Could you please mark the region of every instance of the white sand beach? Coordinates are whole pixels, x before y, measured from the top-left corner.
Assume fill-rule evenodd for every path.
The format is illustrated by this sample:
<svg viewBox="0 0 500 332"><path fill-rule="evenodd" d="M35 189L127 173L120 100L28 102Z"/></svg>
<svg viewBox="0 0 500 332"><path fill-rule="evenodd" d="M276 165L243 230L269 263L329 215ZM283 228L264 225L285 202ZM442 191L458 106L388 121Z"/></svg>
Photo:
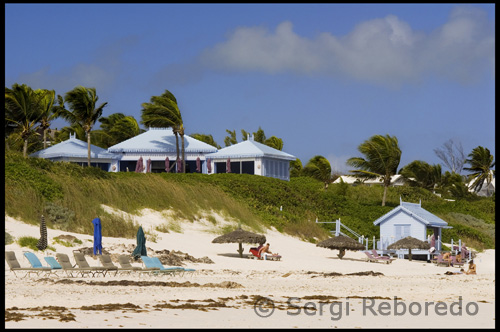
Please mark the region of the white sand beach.
<svg viewBox="0 0 500 332"><path fill-rule="evenodd" d="M495 328L495 250L486 250L475 257L478 275L445 275L445 271L457 271L457 268L438 267L424 261L395 260L392 264L370 263L362 252L347 251L342 261L337 256L338 251L325 249L269 229L265 235L273 251L282 255L281 261L265 261L238 257L236 244L213 244L212 240L218 235L208 231L215 226L208 221L182 222L180 232L152 232L154 225L164 222L165 214L147 210L134 220L155 235L157 242L147 241L146 246L154 250L178 250L197 258L208 257L214 264L186 262L184 267L196 269L196 274L180 276L147 276L136 274L99 277L69 278L62 274L58 277L21 278L14 275L5 262L5 288L6 328L217 328L294 328L326 328L335 327L384 328L417 327L440 328ZM40 237L39 227L5 216L5 230L16 238L23 236ZM48 229L49 244L58 252L68 254L74 262L72 251L80 246L67 247L53 243L53 238L63 234L70 234L83 241L80 247L93 247L93 236ZM102 247L113 254L121 254L127 246L136 245L136 239L102 237ZM14 251L21 265L28 268L29 264L22 252L30 250L15 244L5 245L5 251ZM100 266L99 260L86 256L90 265ZM35 252L41 260L44 254L55 256L53 251ZM244 246L246 256L251 244Z"/></svg>

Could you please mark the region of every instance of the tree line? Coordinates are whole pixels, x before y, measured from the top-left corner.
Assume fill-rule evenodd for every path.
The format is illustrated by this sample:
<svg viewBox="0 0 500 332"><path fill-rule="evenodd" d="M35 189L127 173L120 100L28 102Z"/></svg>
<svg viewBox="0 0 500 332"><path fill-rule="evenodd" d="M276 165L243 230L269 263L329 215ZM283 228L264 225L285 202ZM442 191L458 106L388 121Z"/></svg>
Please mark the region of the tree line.
<svg viewBox="0 0 500 332"><path fill-rule="evenodd" d="M55 94L54 90L38 89L34 90L28 85L15 83L11 88L5 88L5 149L21 149L25 158L29 151L33 152L47 147L47 134L50 129L51 122L57 118L62 118L69 122L69 126L62 128L55 136L55 143L68 139L70 133L74 133L77 138L88 142L88 166L90 166L90 144L106 148L138 135L144 131L134 117L118 113L103 118L102 113L108 102L99 104L96 89L79 86L68 92L63 97ZM471 180L473 190L478 193L485 184L489 185L493 179L495 162L488 148L478 146L466 157L460 144L456 144L451 140L444 143L443 147L433 150L436 154L450 170L443 173L440 164L431 165L424 161L416 160L398 170L401 157L401 150L396 137L388 135L373 136L359 145L357 150L364 156L348 158L347 165L356 169L349 171L362 181L366 179L379 177L384 187L382 205L385 205L386 193L394 175L400 174L406 179L408 184L437 192L445 196L460 198L470 195L467 184ZM176 138L176 157L182 161L182 172L185 172L185 155L184 142L185 128L176 98L168 89L159 96L151 96L150 101L141 104L141 124L155 128L171 128ZM334 173L328 160L320 154L311 158L303 168L300 158L290 163L290 177L307 176L315 178L325 184L325 189L340 175ZM283 150L283 140L275 136L267 137L260 126L253 134L254 140L279 150ZM210 134L195 133L189 136L221 149ZM236 131L226 129L225 146L237 144ZM241 128L242 140L248 140L250 133ZM463 169L470 172L465 178L460 174ZM92 130L99 120L101 129Z"/></svg>

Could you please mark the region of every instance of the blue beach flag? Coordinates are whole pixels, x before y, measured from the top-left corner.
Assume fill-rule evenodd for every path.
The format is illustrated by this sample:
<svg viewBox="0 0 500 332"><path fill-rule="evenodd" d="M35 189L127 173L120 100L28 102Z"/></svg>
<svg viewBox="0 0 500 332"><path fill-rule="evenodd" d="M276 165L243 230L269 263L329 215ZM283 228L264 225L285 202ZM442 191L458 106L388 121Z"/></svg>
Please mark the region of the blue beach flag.
<svg viewBox="0 0 500 332"><path fill-rule="evenodd" d="M94 244L93 251L94 255L96 255L98 251L101 256L102 254L102 239L101 226L101 222L100 218L96 218L92 220L92 222L94 226Z"/></svg>

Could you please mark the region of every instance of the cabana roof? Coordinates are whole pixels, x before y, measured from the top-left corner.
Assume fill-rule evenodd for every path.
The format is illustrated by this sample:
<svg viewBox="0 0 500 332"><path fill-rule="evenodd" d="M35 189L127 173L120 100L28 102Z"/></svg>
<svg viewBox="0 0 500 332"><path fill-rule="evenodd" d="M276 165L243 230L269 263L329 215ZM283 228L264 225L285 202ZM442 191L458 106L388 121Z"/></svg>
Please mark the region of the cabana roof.
<svg viewBox="0 0 500 332"><path fill-rule="evenodd" d="M82 141L76 138L75 135L71 136L70 134L70 138L67 140L51 146L45 149L30 154L30 157L36 157L48 159L61 158L88 158L88 147L87 142ZM91 144L90 148L91 150L91 159L114 159L118 157L115 154L109 153L104 149L97 146Z"/></svg>
<svg viewBox="0 0 500 332"><path fill-rule="evenodd" d="M224 148L214 153L207 154L206 157L213 159L225 159L229 158L233 159L238 158L246 158L267 157L285 160L296 160L296 157L284 152L273 148L261 143L257 142L250 138L250 139L241 142Z"/></svg>
<svg viewBox="0 0 500 332"><path fill-rule="evenodd" d="M168 128L149 128L149 130L143 133L115 145L108 148L108 152L115 153L121 153L125 152L134 153L176 153L176 139L172 129ZM185 153L206 153L217 152L216 148L208 144L184 134L185 148ZM181 150L182 146L180 137L179 138L179 147Z"/></svg>
<svg viewBox="0 0 500 332"><path fill-rule="evenodd" d="M402 211L408 214L413 217L417 220L423 223L427 226L434 227L451 228L446 221L445 221L426 210L421 207L421 202L417 204L413 203L403 202L401 199L400 205L381 217L374 221L374 225L378 225L386 221L399 212Z"/></svg>

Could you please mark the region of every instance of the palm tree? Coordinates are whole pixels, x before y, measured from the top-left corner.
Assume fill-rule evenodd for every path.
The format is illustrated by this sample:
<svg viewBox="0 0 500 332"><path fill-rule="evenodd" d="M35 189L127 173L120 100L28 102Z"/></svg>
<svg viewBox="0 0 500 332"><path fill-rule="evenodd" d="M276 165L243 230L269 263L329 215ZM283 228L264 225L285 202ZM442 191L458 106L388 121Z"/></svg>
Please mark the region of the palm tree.
<svg viewBox="0 0 500 332"><path fill-rule="evenodd" d="M302 169L302 173L306 176L312 177L320 181L324 184L325 191L328 187L328 186L332 181L332 171L331 166L328 160L324 156L317 155L310 159L306 166Z"/></svg>
<svg viewBox="0 0 500 332"><path fill-rule="evenodd" d="M441 181L441 165L431 165L424 161L416 160L403 167L399 172L406 180L409 184L427 189L432 191Z"/></svg>
<svg viewBox="0 0 500 332"><path fill-rule="evenodd" d="M93 132L93 138L97 138L94 144L103 148L107 148L138 135L144 131L140 128L136 119L132 116L127 116L122 113L115 113L107 117L101 117L99 120L100 124L100 129Z"/></svg>
<svg viewBox="0 0 500 332"><path fill-rule="evenodd" d="M472 152L468 155L469 159L466 159L465 163L471 166L463 169L472 172L469 176L470 180L473 180L472 187L476 193L480 191L486 180L487 186L487 195L489 195L489 186L493 178L493 171L491 170L495 165L494 158L489 149L479 146L472 150Z"/></svg>
<svg viewBox="0 0 500 332"><path fill-rule="evenodd" d="M91 136L90 132L97 121L101 116L104 108L107 104L106 102L97 107L98 98L95 88L89 88L81 86L78 86L65 94L64 102L69 104L70 111L64 108L64 104L60 104L57 110L57 114L68 121L72 124L80 124L87 136L88 152L88 167L91 163Z"/></svg>
<svg viewBox="0 0 500 332"><path fill-rule="evenodd" d="M10 89L5 87L5 122L11 124L14 131L19 132L21 138L24 142L23 147L23 156L27 158L28 141L31 136L35 135L36 125L39 122L43 115L42 108L43 103L42 101L47 93L47 90L34 90L30 87L24 84L20 85L16 83Z"/></svg>
<svg viewBox="0 0 500 332"><path fill-rule="evenodd" d="M399 147L397 138L394 136L392 137L388 135L384 136L380 135L375 135L358 146L358 151L365 155L366 159L359 157L354 157L347 160L347 164L358 169L360 170L351 170L351 172L360 177L370 178L381 177L384 185L384 190L382 202L382 206L385 206L387 190L391 182L391 177L397 173L397 169L399 165L401 157L401 151Z"/></svg>
<svg viewBox="0 0 500 332"><path fill-rule="evenodd" d="M214 139L212 135L197 133L195 133L190 135L191 137L208 144L218 149L222 149L221 148Z"/></svg>
<svg viewBox="0 0 500 332"><path fill-rule="evenodd" d="M47 145L47 132L50 126L52 120L56 119L58 117L57 110L57 106L55 106L56 96L54 90L46 90L46 93L44 97L41 101L42 112L42 116L40 120L40 127L43 131L43 148L46 149Z"/></svg>
<svg viewBox="0 0 500 332"><path fill-rule="evenodd" d="M283 140L280 138L275 137L277 136L271 136L271 137L265 140L264 144L275 149L282 151L283 147Z"/></svg>
<svg viewBox="0 0 500 332"><path fill-rule="evenodd" d="M179 158L179 150L178 135L181 137L182 147L183 172L185 172L185 160L184 137L184 128L181 114L175 96L170 91L166 90L161 96L152 96L149 103L143 103L141 106L143 107L142 112L142 124L143 124L149 127L162 128L172 128L174 134L175 134L176 139L177 161Z"/></svg>
<svg viewBox="0 0 500 332"><path fill-rule="evenodd" d="M294 161L290 161L290 177L297 177L301 175L302 174L302 170L303 168L301 160L298 158Z"/></svg>
<svg viewBox="0 0 500 332"><path fill-rule="evenodd" d="M226 147L236 144L237 144L236 133L236 131L235 130L231 131L227 129L226 128L226 132L230 135L224 138L224 143ZM244 136L244 137L246 136L242 133Z"/></svg>

